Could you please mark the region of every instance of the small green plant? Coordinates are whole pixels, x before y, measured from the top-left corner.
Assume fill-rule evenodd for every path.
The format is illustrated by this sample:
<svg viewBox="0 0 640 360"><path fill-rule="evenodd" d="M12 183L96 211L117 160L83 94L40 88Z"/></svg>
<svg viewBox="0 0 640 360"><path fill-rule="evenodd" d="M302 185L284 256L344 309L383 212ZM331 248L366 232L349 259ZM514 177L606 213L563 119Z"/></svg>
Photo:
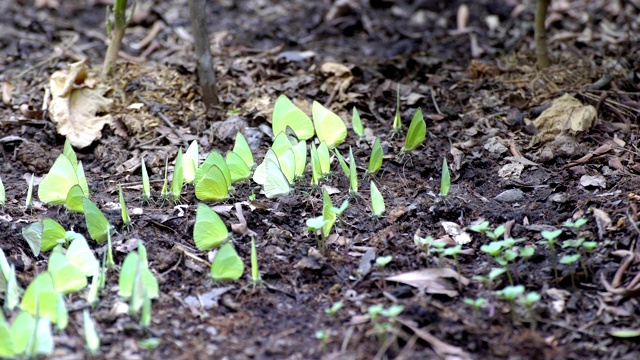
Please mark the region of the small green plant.
<svg viewBox="0 0 640 360"><path fill-rule="evenodd" d="M556 284L558 281L558 279L556 262L555 245L559 236L562 234L562 230L560 229L549 231L542 231L541 234L542 239L537 243L541 244L545 244L549 246L549 250L552 258L552 267Z"/></svg>
<svg viewBox="0 0 640 360"><path fill-rule="evenodd" d="M394 119L392 125L392 129L391 136L389 137L393 138L402 134L402 122L400 112L400 84L397 85L396 98L396 109Z"/></svg>
<svg viewBox="0 0 640 360"><path fill-rule="evenodd" d="M113 20L111 20L111 12L108 6L107 9L107 17L106 22L107 36L110 40L105 57L102 70L102 77L105 78L112 76L114 71L117 57L121 44L125 34L126 28L131 20L135 11L136 2L134 0L130 15L130 17L126 18L126 8L127 0L115 0L113 8Z"/></svg>
<svg viewBox="0 0 640 360"><path fill-rule="evenodd" d="M404 145L401 150L402 153L406 154L411 152L421 145L425 138L426 134L426 124L423 118L422 112L420 108L418 108L410 124L405 141Z"/></svg>
<svg viewBox="0 0 640 360"><path fill-rule="evenodd" d="M372 175L378 172L381 168L383 157L383 148L382 150L380 139L376 137L375 141L374 141L369 161L367 170L365 175Z"/></svg>
<svg viewBox="0 0 640 360"><path fill-rule="evenodd" d="M31 209L33 205L32 194L33 194L34 178L34 174L32 174L31 177L28 188L27 193L27 195L25 205L26 209Z"/></svg>
<svg viewBox="0 0 640 360"><path fill-rule="evenodd" d="M160 195L160 198L164 200L168 199L169 195L168 184L168 159L169 158L165 159L165 165L164 180Z"/></svg>
<svg viewBox="0 0 640 360"><path fill-rule="evenodd" d="M349 161L349 182L350 180L349 192L350 196L357 196L358 194L358 189L357 170L354 156L351 148L350 146L349 153L350 158Z"/></svg>
<svg viewBox="0 0 640 360"><path fill-rule="evenodd" d="M336 214L333 210L333 204L330 196L326 188L322 189L323 198L323 202L322 215L325 222L324 227L323 225L322 232L323 238L327 238L330 234L333 227L335 223L336 218ZM324 256L324 247L319 250Z"/></svg>
<svg viewBox="0 0 640 360"><path fill-rule="evenodd" d="M315 338L322 341L322 348L323 353L326 353L327 349L328 341L330 337L330 331L324 330L317 330L315 334Z"/></svg>
<svg viewBox="0 0 640 360"><path fill-rule="evenodd" d="M51 328L51 323L49 318L31 314L23 310L13 319L13 323L9 325L1 311L0 313L0 334L2 334L2 341L0 341L0 357L5 358L35 358L48 355L52 353L54 348L54 343Z"/></svg>
<svg viewBox="0 0 640 360"><path fill-rule="evenodd" d="M444 250L447 245L447 243L443 241L432 241L430 245L429 253L433 252L438 254L438 267L441 268L442 266L442 259Z"/></svg>
<svg viewBox="0 0 640 360"><path fill-rule="evenodd" d="M513 286L507 286L501 290L496 291L496 295L501 299L509 302L512 316L515 323L515 317L516 315L514 309L514 303L517 298L524 293L525 289L524 285L517 285Z"/></svg>
<svg viewBox="0 0 640 360"><path fill-rule="evenodd" d="M460 267L458 257L459 253L460 254L462 246L459 244L452 247L445 248L442 252L443 256L449 256L453 257L456 266L456 270L458 275L461 276ZM461 281L457 281L459 288L460 293L462 290L462 286Z"/></svg>
<svg viewBox="0 0 640 360"><path fill-rule="evenodd" d="M387 255L389 256L381 256L376 258L375 263L376 261L376 266L383 268L392 261L393 257L392 255Z"/></svg>
<svg viewBox="0 0 640 360"><path fill-rule="evenodd" d="M127 210L121 185L118 185L119 191L119 199L121 210L121 216L123 223L125 227L130 225L131 223L131 219Z"/></svg>
<svg viewBox="0 0 640 360"><path fill-rule="evenodd" d="M183 156L182 147L180 147L174 163L174 171L172 179L171 188L168 195L169 199L175 202L179 202L181 197L181 192L184 181L183 162Z"/></svg>
<svg viewBox="0 0 640 360"><path fill-rule="evenodd" d="M258 263L257 252L255 243L255 239L252 235L251 240L251 267L252 281L254 285L254 287L261 282L261 278L259 270Z"/></svg>
<svg viewBox="0 0 640 360"><path fill-rule="evenodd" d="M334 315L343 307L343 303L340 301L335 303L329 308L327 308L323 311L328 315L332 316Z"/></svg>
<svg viewBox="0 0 640 360"><path fill-rule="evenodd" d="M142 201L149 201L151 198L150 185L150 181L146 166L145 164L144 157L142 157L141 159L141 163L142 185L142 192L141 197Z"/></svg>
<svg viewBox="0 0 640 360"><path fill-rule="evenodd" d="M386 208L385 204L384 199L382 195L373 181L370 181L370 189L371 203L373 215L377 218L382 216Z"/></svg>
<svg viewBox="0 0 640 360"><path fill-rule="evenodd" d="M565 221L563 224L563 226L574 229L574 230L578 230L584 225L588 222L588 220L584 218L580 218L573 222L570 220Z"/></svg>
<svg viewBox="0 0 640 360"><path fill-rule="evenodd" d="M470 227L470 230L476 232L480 233L483 241L484 242L486 233L490 228L490 224L488 221L484 221L481 223L477 224Z"/></svg>
<svg viewBox="0 0 640 360"><path fill-rule="evenodd" d="M482 298L478 298L474 299L470 298L464 298L463 301L466 304L472 307L473 308L474 318L474 322L478 324L478 315L479 311L483 305L486 301L486 299Z"/></svg>
<svg viewBox="0 0 640 360"><path fill-rule="evenodd" d="M534 291L528 293L524 296L519 298L517 301L526 307L529 314L529 318L531 323L532 329L535 329L536 325L536 320L533 307L541 298L540 294Z"/></svg>
<svg viewBox="0 0 640 360"><path fill-rule="evenodd" d="M488 274L487 276L476 275L472 277L472 279L480 281L486 284L489 290L493 290L493 281L507 271L505 268L492 268Z"/></svg>
<svg viewBox="0 0 640 360"><path fill-rule="evenodd" d="M395 323L395 320L405 308L401 305L394 304L387 308L386 308L381 304L377 304L369 307L367 313L367 315L373 325L375 334L381 344L384 344Z"/></svg>
<svg viewBox="0 0 640 360"><path fill-rule="evenodd" d="M326 219L322 216L318 216L320 217L316 217L308 219L306 221L307 230L315 235L318 243L318 247L321 254L324 254L325 248L325 242L323 229L326 223Z"/></svg>
<svg viewBox="0 0 640 360"><path fill-rule="evenodd" d="M361 139L365 137L364 128L363 123L362 125L361 119L356 107L353 107L352 118L352 126L353 130L359 137Z"/></svg>
<svg viewBox="0 0 640 360"><path fill-rule="evenodd" d="M446 158L443 159L442 170L441 179L440 192L439 196L443 199L445 199L450 191L451 183L450 175L448 166Z"/></svg>
<svg viewBox="0 0 640 360"><path fill-rule="evenodd" d="M573 265L579 261L580 257L581 257L579 253L575 253L577 254L568 255L564 255L559 259L560 264L566 265L570 267L572 285L575 289L576 286L575 279L575 268Z"/></svg>

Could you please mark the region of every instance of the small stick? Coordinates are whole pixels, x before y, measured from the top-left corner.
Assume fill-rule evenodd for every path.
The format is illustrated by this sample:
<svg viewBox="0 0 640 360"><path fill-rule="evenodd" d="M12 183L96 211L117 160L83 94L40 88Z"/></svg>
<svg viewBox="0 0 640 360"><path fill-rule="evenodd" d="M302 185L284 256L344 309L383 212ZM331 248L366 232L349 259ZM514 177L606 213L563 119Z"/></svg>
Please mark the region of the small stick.
<svg viewBox="0 0 640 360"><path fill-rule="evenodd" d="M152 114L161 118L174 132L184 143L184 147L188 146L188 142L184 136L176 126L162 113L153 106L145 99L139 94L137 96L138 100L144 104L150 109Z"/></svg>

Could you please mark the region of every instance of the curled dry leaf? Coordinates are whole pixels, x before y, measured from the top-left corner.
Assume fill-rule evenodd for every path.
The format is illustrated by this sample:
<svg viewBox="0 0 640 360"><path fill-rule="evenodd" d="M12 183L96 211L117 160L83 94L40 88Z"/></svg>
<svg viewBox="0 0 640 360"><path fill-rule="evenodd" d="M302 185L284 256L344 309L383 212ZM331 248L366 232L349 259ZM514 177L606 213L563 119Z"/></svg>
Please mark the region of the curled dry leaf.
<svg viewBox="0 0 640 360"><path fill-rule="evenodd" d="M414 271L400 274L386 278L387 281L400 282L417 288L431 294L441 294L453 297L458 296L458 291L454 289L450 282L447 281L446 278L452 278L458 280L462 285L466 286L470 283L468 279L460 275L454 270L450 268L428 268L422 270Z"/></svg>
<svg viewBox="0 0 640 360"><path fill-rule="evenodd" d="M594 125L597 114L596 110L592 105L583 106L580 101L568 94L566 94L561 97L553 101L553 105L549 108L543 111L540 115L534 122L535 126L540 132L531 139L530 146L534 146L541 143L546 143L553 140L562 133L568 133L572 135L588 131Z"/></svg>
<svg viewBox="0 0 640 360"><path fill-rule="evenodd" d="M441 221L441 224L447 234L453 238L456 244L463 245L467 244L471 242L471 238L469 234L464 231L459 225L453 222Z"/></svg>
<svg viewBox="0 0 640 360"><path fill-rule="evenodd" d="M108 113L114 101L102 96L109 88L99 85L94 88L82 87L78 88L74 85L84 84L87 74L85 60L70 65L68 70L57 71L51 76L50 85L52 98L49 108L50 117L57 125L58 133L67 137L72 145L77 148L83 148L89 146L93 141L101 136L101 129L106 124L113 124L113 117Z"/></svg>

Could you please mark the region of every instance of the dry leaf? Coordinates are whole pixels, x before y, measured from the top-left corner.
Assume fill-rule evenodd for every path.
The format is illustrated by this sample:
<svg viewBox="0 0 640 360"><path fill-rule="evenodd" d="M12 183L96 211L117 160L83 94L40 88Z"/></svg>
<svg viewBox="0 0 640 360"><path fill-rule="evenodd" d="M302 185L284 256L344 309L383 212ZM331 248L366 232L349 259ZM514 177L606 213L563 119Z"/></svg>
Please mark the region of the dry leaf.
<svg viewBox="0 0 640 360"><path fill-rule="evenodd" d="M103 96L107 89L103 86L98 86L94 89L88 88L75 88L73 84L83 84L87 74L84 60L70 65L69 70L63 70L57 71L51 76L50 83L52 98L49 108L50 117L57 125L58 133L67 137L72 145L77 148L83 148L89 146L93 141L101 136L102 127L106 124L113 124L113 117L109 114L100 116L101 113L108 113L114 101Z"/></svg>
<svg viewBox="0 0 640 360"><path fill-rule="evenodd" d="M324 75L328 77L321 86L321 90L331 93L336 86L338 87L338 92L337 99L342 100L346 98L346 92L350 85L353 78L351 71L347 66L340 64L329 62L322 64L320 70Z"/></svg>
<svg viewBox="0 0 640 360"><path fill-rule="evenodd" d="M454 270L450 268L429 268L421 270L404 273L386 278L387 281L392 281L406 284L417 288L431 294L441 294L453 297L458 296L458 291L454 289L451 283L445 280L447 278L452 278L458 280L461 284L465 286L469 284L469 280L459 274Z"/></svg>
<svg viewBox="0 0 640 360"><path fill-rule="evenodd" d="M453 222L441 221L441 224L447 234L451 236L457 244L462 245L468 244L471 240L470 235L463 230L459 225Z"/></svg>
<svg viewBox="0 0 640 360"><path fill-rule="evenodd" d="M537 119L533 122L535 126L540 132L532 138L529 146L534 146L541 143L545 143L553 140L562 133L568 133L572 135L588 131L594 125L597 114L596 110L592 105L583 106L581 102L569 94L566 94L561 97L553 101L553 105L549 108L543 111Z"/></svg>

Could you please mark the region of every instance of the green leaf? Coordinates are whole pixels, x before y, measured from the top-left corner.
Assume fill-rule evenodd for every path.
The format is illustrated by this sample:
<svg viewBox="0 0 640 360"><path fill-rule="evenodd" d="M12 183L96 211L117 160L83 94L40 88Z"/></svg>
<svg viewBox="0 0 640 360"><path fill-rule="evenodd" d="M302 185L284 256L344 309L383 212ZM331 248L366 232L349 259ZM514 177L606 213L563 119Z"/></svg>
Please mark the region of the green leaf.
<svg viewBox="0 0 640 360"><path fill-rule="evenodd" d="M402 123L400 113L400 86L398 83L397 87L396 104L396 110L394 119L392 127L394 132L399 133L402 131Z"/></svg>
<svg viewBox="0 0 640 360"><path fill-rule="evenodd" d="M382 150L380 139L376 138L373 145L372 150L369 161L367 172L367 174L373 174L377 173L380 169L382 164L383 156L383 148Z"/></svg>
<svg viewBox="0 0 640 360"><path fill-rule="evenodd" d="M440 197L445 198L448 194L450 190L450 182L451 182L449 170L446 158L443 160L442 171L441 179L440 192Z"/></svg>
<svg viewBox="0 0 640 360"><path fill-rule="evenodd" d="M422 144L425 138L426 134L426 124L423 118L422 112L419 107L413 118L406 136L405 143L401 150L404 154L412 151Z"/></svg>

